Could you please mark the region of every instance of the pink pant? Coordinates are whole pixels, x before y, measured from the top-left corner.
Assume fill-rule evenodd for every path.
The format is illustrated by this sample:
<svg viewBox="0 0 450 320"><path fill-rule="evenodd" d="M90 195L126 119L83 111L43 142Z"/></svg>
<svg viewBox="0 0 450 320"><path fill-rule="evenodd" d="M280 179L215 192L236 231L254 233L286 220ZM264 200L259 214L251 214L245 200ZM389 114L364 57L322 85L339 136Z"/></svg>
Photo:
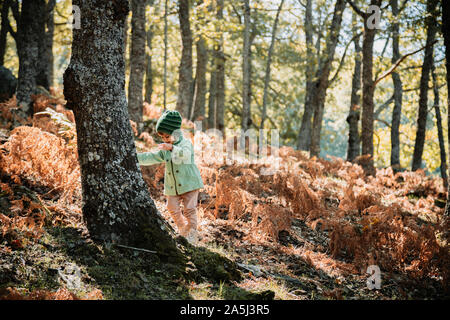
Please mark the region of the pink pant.
<svg viewBox="0 0 450 320"><path fill-rule="evenodd" d="M179 232L182 236L186 236L191 229L197 229L197 204L199 189L193 190L180 195L171 196L167 196L167 208L177 226ZM184 209L183 215L180 207L181 201L183 201Z"/></svg>

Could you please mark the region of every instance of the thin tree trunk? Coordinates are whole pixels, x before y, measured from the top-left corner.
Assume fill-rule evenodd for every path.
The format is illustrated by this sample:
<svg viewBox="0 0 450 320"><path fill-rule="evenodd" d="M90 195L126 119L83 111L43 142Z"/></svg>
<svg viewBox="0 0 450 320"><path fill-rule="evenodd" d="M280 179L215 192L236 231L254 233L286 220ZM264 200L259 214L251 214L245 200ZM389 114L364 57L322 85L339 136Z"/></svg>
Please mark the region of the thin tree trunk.
<svg viewBox="0 0 450 320"><path fill-rule="evenodd" d="M443 180L444 187L447 189L448 185L447 168L446 154L444 138L443 131L442 121L440 109L440 103L439 90L437 80L434 63L433 63L431 72L432 76L433 83L434 105L435 112L436 116L436 124L438 133L438 137L440 150L440 159L441 161L440 166L441 176Z"/></svg>
<svg viewBox="0 0 450 320"><path fill-rule="evenodd" d="M304 111L300 128L297 140L297 148L301 150L309 150L311 141L311 131L313 111L311 104L312 97L314 93L313 79L315 66L314 62L313 37L312 3L312 0L306 0L305 17L305 28L304 26L305 35L307 63L306 68L306 87L305 94ZM319 54L318 50L317 54Z"/></svg>
<svg viewBox="0 0 450 320"><path fill-rule="evenodd" d="M223 43L223 28L220 24L219 29L219 40L217 45L216 56L217 60L216 61L217 66L216 73L216 95L215 99L216 104L215 119L215 128L221 131L225 138L224 126L225 104L225 59ZM224 0L217 0L217 18L222 24L223 18Z"/></svg>
<svg viewBox="0 0 450 320"><path fill-rule="evenodd" d="M168 23L167 19L168 13L168 0L165 0L164 19L164 71L163 80L164 84L163 103L163 110L166 110L167 106L167 68L168 48Z"/></svg>
<svg viewBox="0 0 450 320"><path fill-rule="evenodd" d="M182 49L181 60L179 68L179 83L177 103L176 106L176 110L180 112L184 118L188 118L188 113L191 107L192 101L192 50L192 35L190 27L189 14L189 1L180 0L178 1L179 11L178 9L182 43Z"/></svg>
<svg viewBox="0 0 450 320"><path fill-rule="evenodd" d="M392 115L391 136L391 165L394 170L400 169L400 131L399 131L402 109L402 98L403 92L402 83L400 76L397 72L392 72L392 77L394 88L394 107ZM391 7L393 16L396 20L392 25L393 39L392 50L392 63L396 62L400 59L399 42L399 15L398 0L391 0Z"/></svg>
<svg viewBox="0 0 450 320"><path fill-rule="evenodd" d="M446 67L447 93L447 123L448 127L447 129L448 147L450 151L450 1L442 1L442 33L444 38L445 52L446 59L445 62ZM450 214L450 183L448 183L447 194L447 200L444 214L445 218L444 223L448 225ZM448 231L447 233L447 239L450 234ZM448 174L448 175L450 179L450 174ZM450 166L446 167L450 168Z"/></svg>
<svg viewBox="0 0 450 320"><path fill-rule="evenodd" d="M195 84L196 88L195 93L195 99L194 106L191 118L194 121L200 118L202 122L202 128L206 125L205 113L206 93L206 70L208 59L205 40L201 35L196 44L197 50L197 56L196 79Z"/></svg>
<svg viewBox="0 0 450 320"><path fill-rule="evenodd" d="M336 47L338 42L343 12L347 3L343 0L337 0L335 6L329 37L327 41L325 55L323 62L319 66L319 70L317 74L317 80L314 84L316 88L316 92L312 98L312 106L314 109L314 116L312 129L310 150L312 156L319 156L320 152L320 136L324 111L324 107L327 89L329 85L329 76L331 69L331 65L333 61Z"/></svg>
<svg viewBox="0 0 450 320"><path fill-rule="evenodd" d="M54 7L57 1L51 0L47 4L45 10L45 23L46 27L44 39L43 39L41 48L39 48L40 56L39 61L40 65L40 69L39 73L37 77L37 84L43 87L48 90L53 84L53 47L54 25Z"/></svg>
<svg viewBox="0 0 450 320"><path fill-rule="evenodd" d="M33 114L33 109L30 104L31 100L31 95L35 93L37 82L37 78L39 74L41 65L39 60L40 56L40 48L42 49L45 36L45 9L46 7L45 0L23 0L22 4L20 17L18 25L17 40L17 48L19 59L19 69L18 84L16 96L18 101L18 104L22 106L21 111L30 116Z"/></svg>
<svg viewBox="0 0 450 320"><path fill-rule="evenodd" d="M216 53L214 48L211 60L211 66L210 79L209 90L208 109L208 113L207 128L210 129L215 128L216 119L215 121L216 113L216 77L217 79L216 70Z"/></svg>
<svg viewBox="0 0 450 320"><path fill-rule="evenodd" d="M284 0L281 0L279 7L278 7L272 31L271 43L269 49L266 66L266 73L264 83L263 100L262 113L261 118L260 129L264 129L264 124L266 116L266 108L267 102L268 88L270 80L271 64L273 51L276 37L276 34L279 18L280 13L284 3Z"/></svg>
<svg viewBox="0 0 450 320"><path fill-rule="evenodd" d="M152 48L153 30L153 26L150 26L147 32L147 41L148 51L149 51L146 55L146 66L145 87L145 96L144 100L149 103L151 103L153 90L153 85L152 64L152 53L151 55Z"/></svg>
<svg viewBox="0 0 450 320"><path fill-rule="evenodd" d="M138 165L132 130L130 125L124 86L125 82L123 52L123 42L124 22L128 12L128 1L124 0L109 1L105 0L73 0L73 4L80 6L82 18L82 29L74 29L71 61L64 75L64 94L67 100L67 106L74 111L78 140L78 150L81 173L83 203L82 212L91 237L95 240L146 248L174 257L174 261L181 261L181 256L169 232L170 228L158 212L144 181Z"/></svg>
<svg viewBox="0 0 450 320"><path fill-rule="evenodd" d="M352 80L352 85L351 98L350 109L349 114L346 120L349 125L349 134L347 156L347 161L352 161L360 155L360 138L359 131L360 109L360 102L361 98L360 94L361 84L361 53L362 49L360 43L360 36L356 36L354 39L355 54L354 69ZM356 26L354 26L353 35L354 33L354 37L358 32ZM353 14L354 19L354 23L356 23L355 19L356 15Z"/></svg>
<svg viewBox="0 0 450 320"><path fill-rule="evenodd" d="M250 103L251 99L250 92L250 81L251 77L250 70L250 49L251 51L250 43L250 39L251 17L250 9L249 0L243 0L244 22L243 45L243 83L242 98L243 106L242 113L241 126L242 130L246 131L248 129L250 116Z"/></svg>
<svg viewBox="0 0 450 320"><path fill-rule="evenodd" d="M146 34L146 40L148 48L146 52L146 63L145 82L144 87L145 85L145 92L144 99L147 103L151 103L152 99L153 87L152 61L152 44L155 25L149 25ZM150 7L154 5L154 0L148 0L147 3ZM156 6L155 15L159 15L159 6Z"/></svg>
<svg viewBox="0 0 450 320"><path fill-rule="evenodd" d="M136 122L139 134L141 132L143 124L142 120L143 106L143 84L145 71L146 43L145 20L145 9L147 0L131 0L132 18L131 23L132 27L131 40L130 69L130 77L128 91L128 110L130 117L130 119Z"/></svg>
<svg viewBox="0 0 450 320"><path fill-rule="evenodd" d="M1 13L0 39L0 65L3 66L4 64L4 59L6 51L7 39L7 35L9 31L8 23L9 25L8 16L10 4L10 0L6 0L2 2Z"/></svg>
<svg viewBox="0 0 450 320"><path fill-rule="evenodd" d="M373 158L374 154L373 138L374 132L374 101L375 81L373 78L373 50L374 40L377 29L367 23L371 15L362 11L351 1L347 0L354 10L357 13L363 18L364 24L364 30L362 52L362 97L362 131L361 135L362 147L362 155L370 157L361 163L367 175L375 175L375 170ZM371 0L370 5L380 7L383 0Z"/></svg>
<svg viewBox="0 0 450 320"><path fill-rule="evenodd" d="M422 72L420 81L419 104L417 127L412 165L412 170L415 171L422 167L422 158L425 140L426 126L428 109L428 99L429 77L433 62L433 45L438 27L436 21L438 0L431 0L427 2L427 10L428 16L426 17L427 35L425 53L422 68Z"/></svg>

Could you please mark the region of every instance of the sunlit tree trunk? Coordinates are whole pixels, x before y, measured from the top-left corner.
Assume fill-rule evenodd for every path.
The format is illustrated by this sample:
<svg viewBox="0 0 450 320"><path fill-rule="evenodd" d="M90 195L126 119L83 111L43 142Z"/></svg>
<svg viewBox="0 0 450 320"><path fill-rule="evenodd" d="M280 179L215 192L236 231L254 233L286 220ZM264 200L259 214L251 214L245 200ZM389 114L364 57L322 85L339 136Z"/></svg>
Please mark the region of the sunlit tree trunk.
<svg viewBox="0 0 450 320"><path fill-rule="evenodd" d="M216 53L214 49L213 52L211 60L211 64L210 79L209 88L208 111L207 127L208 129L213 128L215 128L215 124L216 100L216 77L217 79L216 72L216 59L215 55Z"/></svg>
<svg viewBox="0 0 450 320"><path fill-rule="evenodd" d="M193 83L192 74L192 35L189 18L190 2L183 0L178 0L178 11L180 24L182 44L181 60L179 68L179 72L178 95L177 99L176 110L180 112L184 118L188 118L188 113L191 107L192 101L192 81Z"/></svg>
<svg viewBox="0 0 450 320"><path fill-rule="evenodd" d="M394 88L394 107L392 115L391 134L391 166L396 170L400 168L400 131L399 131L402 109L402 99L403 93L402 82L399 74L396 71L392 72L392 77ZM393 38L392 47L392 63L394 63L400 58L399 43L399 15L398 0L391 0L391 8L395 21L392 25Z"/></svg>
<svg viewBox="0 0 450 320"><path fill-rule="evenodd" d="M428 93L430 74L433 62L433 44L435 40L436 34L438 28L436 19L437 15L437 10L438 0L429 0L427 3L427 17L425 18L427 29L427 33L425 54L422 66L422 70L420 82L419 102L417 126L417 130L416 134L412 165L412 170L414 171L422 167L422 157L424 148L428 107Z"/></svg>
<svg viewBox="0 0 450 320"><path fill-rule="evenodd" d="M242 105L243 103L242 112L241 127L244 131L248 129L250 119L251 115L250 106L251 101L250 90L250 79L251 81L250 66L251 61L250 58L250 49L251 51L250 42L251 18L249 0L243 0L244 21L243 44L243 57L242 72L243 70Z"/></svg>
<svg viewBox="0 0 450 320"><path fill-rule="evenodd" d="M145 71L146 43L145 20L145 9L147 0L131 0L131 5L132 17L131 24L132 28L131 33L130 71L130 77L128 89L128 110L131 120L137 123L138 132L142 131L143 95L143 84Z"/></svg>
<svg viewBox="0 0 450 320"><path fill-rule="evenodd" d="M434 104L434 108L436 116L436 125L438 133L439 146L440 150L440 159L441 161L440 166L441 176L443 180L444 186L446 189L448 184L447 169L446 154L444 138L443 131L441 114L440 107L439 87L438 86L434 63L433 63L431 72L432 76L433 84Z"/></svg>
<svg viewBox="0 0 450 320"><path fill-rule="evenodd" d="M315 66L314 62L313 35L312 4L312 0L306 0L305 17L305 23L304 27L306 47L306 56L307 62L305 75L306 79L306 87L305 94L304 111L300 128L297 140L297 148L303 150L309 150L311 139L311 131L313 111L311 103L311 100L314 93L313 80Z"/></svg>
<svg viewBox="0 0 450 320"><path fill-rule="evenodd" d="M225 57L223 43L224 45L223 36L223 26L220 25L219 30L219 40L217 45L216 54L216 67L217 65L216 74L216 89L215 91L216 95L215 100L216 106L215 115L215 128L221 131L225 137L224 127L225 107ZM223 16L224 0L217 0L217 18L222 24L223 20Z"/></svg>
<svg viewBox="0 0 450 320"><path fill-rule="evenodd" d="M268 53L267 57L266 68L266 72L264 82L263 100L262 113L261 118L260 129L264 129L264 124L266 116L267 100L268 92L268 88L270 80L271 65L272 57L276 36L276 34L279 18L280 13L284 3L284 0L281 0L280 4L278 7L277 12L273 26L272 31L271 42Z"/></svg>
<svg viewBox="0 0 450 320"><path fill-rule="evenodd" d="M314 112L313 125L311 135L311 142L310 151L312 156L320 156L320 141L326 95L329 84L329 76L331 69L331 65L333 61L336 47L338 42L343 12L345 8L346 4L344 0L336 0L333 17L323 59L319 65L319 69L316 75L316 80L314 83L316 90L312 99L312 105Z"/></svg>
<svg viewBox="0 0 450 320"><path fill-rule="evenodd" d="M352 80L351 100L350 105L350 109L349 114L346 120L349 125L349 134L347 156L347 161L352 161L360 155L360 138L359 131L360 109L360 104L361 98L360 94L361 84L361 53L362 49L360 43L360 36L357 35L357 29L355 25L353 33L354 37L354 43L355 53L354 68ZM356 23L356 18L353 23ZM353 14L354 19L355 18L355 14Z"/></svg>
<svg viewBox="0 0 450 320"><path fill-rule="evenodd" d="M206 124L205 114L206 92L206 69L208 61L208 57L206 47L205 39L201 36L196 44L197 50L197 60L195 88L195 93L194 106L191 118L194 121L200 118L202 119L202 126L204 127Z"/></svg>

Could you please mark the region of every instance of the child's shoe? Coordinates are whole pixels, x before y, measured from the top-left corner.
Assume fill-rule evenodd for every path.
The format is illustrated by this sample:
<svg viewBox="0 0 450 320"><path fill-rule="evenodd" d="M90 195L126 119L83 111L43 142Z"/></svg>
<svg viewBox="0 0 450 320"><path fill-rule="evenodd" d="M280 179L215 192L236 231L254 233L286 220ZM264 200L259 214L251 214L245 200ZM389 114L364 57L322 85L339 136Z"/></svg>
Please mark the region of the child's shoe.
<svg viewBox="0 0 450 320"><path fill-rule="evenodd" d="M198 233L196 229L191 229L187 235L186 238L189 243L193 245L197 245L198 241Z"/></svg>

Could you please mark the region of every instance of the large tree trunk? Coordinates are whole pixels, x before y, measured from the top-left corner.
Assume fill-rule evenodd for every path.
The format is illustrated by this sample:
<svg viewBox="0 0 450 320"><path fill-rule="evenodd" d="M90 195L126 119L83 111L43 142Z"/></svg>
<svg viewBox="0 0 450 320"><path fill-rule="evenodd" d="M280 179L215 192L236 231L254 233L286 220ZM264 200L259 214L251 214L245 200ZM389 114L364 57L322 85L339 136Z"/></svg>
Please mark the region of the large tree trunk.
<svg viewBox="0 0 450 320"><path fill-rule="evenodd" d="M284 3L284 0L281 0L280 4L278 8L274 23L272 30L271 44L270 45L266 65L266 72L264 82L263 100L262 113L261 118L260 129L264 129L264 124L266 116L266 108L267 102L268 88L270 80L271 64L273 51L276 37L276 33L278 24L279 17L282 7Z"/></svg>
<svg viewBox="0 0 450 320"><path fill-rule="evenodd" d="M219 31L219 40L217 45L216 54L216 63L217 67L216 72L216 95L215 100L216 104L215 119L215 128L221 131L225 137L224 127L225 105L225 57L223 45L224 44L223 37L223 28L220 24ZM217 0L217 18L222 24L223 20L223 16L224 0Z"/></svg>
<svg viewBox="0 0 450 320"><path fill-rule="evenodd" d="M356 36L358 31L355 25L353 33L355 38L353 39L355 49L354 72L353 71L352 84L351 96L350 109L349 114L346 120L349 125L349 134L347 156L347 161L352 161L360 155L360 139L359 130L360 108L360 104L361 96L360 98L361 80L361 53L362 49L360 43L360 36ZM352 16L355 17L355 14Z"/></svg>
<svg viewBox="0 0 450 320"><path fill-rule="evenodd" d="M183 117L188 118L188 113L191 107L192 101L192 81L193 83L192 74L192 35L190 27L189 14L189 1L179 0L178 2L179 8L178 12L179 16L182 44L182 49L181 60L179 68L179 82L178 95L176 107L176 110L181 113Z"/></svg>
<svg viewBox="0 0 450 320"><path fill-rule="evenodd" d="M64 94L67 100L67 106L74 111L78 141L78 150L81 173L83 203L82 210L84 219L92 238L96 240L139 246L155 250L163 254L175 257L176 262L181 257L172 238L169 233L170 229L158 212L150 196L138 165L135 146L128 113L125 92L125 84L123 50L124 21L128 13L128 1L124 0L109 1L105 0L73 0L73 4L80 6L82 18L81 29L74 29L71 61L64 75Z"/></svg>
<svg viewBox="0 0 450 320"><path fill-rule="evenodd" d="M392 77L394 88L394 107L392 115L391 134L391 166L396 170L400 168L400 131L399 131L402 109L402 97L403 93L402 82L398 73L394 71L392 73ZM400 59L399 42L399 29L398 14L399 16L398 0L391 0L391 5L392 13L396 21L392 25L393 38L392 51L392 63L396 62Z"/></svg>
<svg viewBox="0 0 450 320"><path fill-rule="evenodd" d="M132 24L131 39L130 70L130 78L128 90L128 110L130 117L130 119L136 122L139 134L141 132L143 123L142 121L143 99L143 84L145 71L146 43L145 20L145 9L147 0L131 0L132 15L131 26Z"/></svg>
<svg viewBox="0 0 450 320"><path fill-rule="evenodd" d="M251 101L250 88L250 79L251 81L250 66L251 61L250 58L250 49L251 51L250 42L251 18L249 0L244 0L243 4L244 18L243 46L243 65L242 69L243 73L243 80L242 99L243 107L242 112L241 127L245 132L248 128L251 115L250 106Z"/></svg>
<svg viewBox="0 0 450 320"><path fill-rule="evenodd" d="M312 156L319 156L320 152L320 139L326 94L329 84L329 76L331 69L331 65L333 61L336 47L338 42L343 12L347 3L343 0L336 0L332 22L330 29L330 33L327 41L324 60L320 62L318 71L316 76L317 79L314 83L316 90L312 99L312 106L314 110L314 116L311 137L311 143L310 150Z"/></svg>
<svg viewBox="0 0 450 320"><path fill-rule="evenodd" d="M312 97L314 94L313 78L315 66L314 62L313 37L312 3L312 0L306 0L305 17L305 24L304 29L305 35L307 64L306 67L306 87L305 94L304 111L300 128L297 140L297 148L303 150L309 150L311 141L311 131L313 111L311 103Z"/></svg>
<svg viewBox="0 0 450 320"><path fill-rule="evenodd" d="M35 93L37 82L37 78L39 74L41 66L40 61L40 51L43 47L45 36L45 13L46 5L45 0L23 0L22 4L20 17L18 25L17 40L17 48L19 59L19 71L17 93L16 93L18 104L22 106L21 111L32 117L33 109L30 104L31 100L31 95Z"/></svg>
<svg viewBox="0 0 450 320"><path fill-rule="evenodd" d="M422 66L422 72L420 82L419 105L416 137L412 165L412 170L414 171L422 167L422 158L425 140L426 127L428 108L428 93L430 74L433 62L433 45L438 27L436 19L437 15L437 10L438 0L429 0L427 3L427 12L428 14L426 18L427 34L425 54Z"/></svg>
<svg viewBox="0 0 450 320"><path fill-rule="evenodd" d="M204 128L206 124L205 114L206 92L206 70L208 61L208 57L206 48L206 44L204 39L201 35L196 44L197 50L197 60L195 88L195 99L193 111L190 119L194 121L201 119L202 123L202 127Z"/></svg>

